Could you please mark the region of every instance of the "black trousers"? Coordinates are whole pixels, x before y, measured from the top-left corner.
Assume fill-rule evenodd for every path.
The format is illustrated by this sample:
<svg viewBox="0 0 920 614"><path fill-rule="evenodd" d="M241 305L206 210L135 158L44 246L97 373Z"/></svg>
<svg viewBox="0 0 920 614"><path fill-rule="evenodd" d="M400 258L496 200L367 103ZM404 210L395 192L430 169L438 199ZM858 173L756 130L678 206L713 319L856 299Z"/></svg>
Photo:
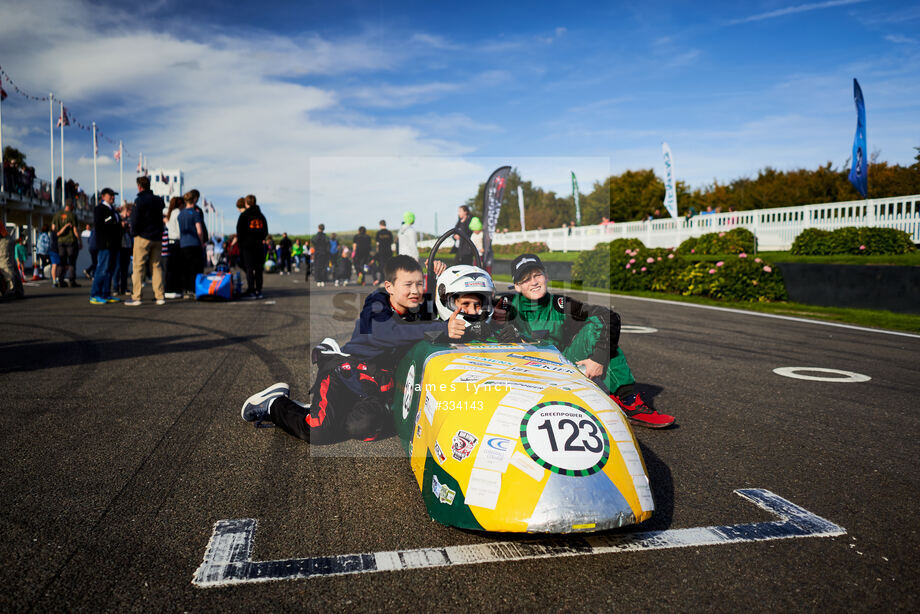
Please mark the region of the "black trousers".
<svg viewBox="0 0 920 614"><path fill-rule="evenodd" d="M241 246L240 252L243 268L245 270L247 279L247 293L261 293L263 285L264 263L264 253L262 245L252 247L248 246Z"/></svg>
<svg viewBox="0 0 920 614"><path fill-rule="evenodd" d="M200 246L187 247L181 248L182 258L184 265L183 290L194 293L195 291L195 281L197 274L203 273L204 267L202 250Z"/></svg>
<svg viewBox="0 0 920 614"><path fill-rule="evenodd" d="M182 293L184 280L184 270L181 247L178 240L171 240L168 247L169 255L165 264L165 292L174 293Z"/></svg>
<svg viewBox="0 0 920 614"><path fill-rule="evenodd" d="M314 254L314 270L316 282L323 282L327 281L327 269L330 257L329 254L323 253L321 254Z"/></svg>
<svg viewBox="0 0 920 614"><path fill-rule="evenodd" d="M304 441L320 444L332 443L346 440L347 436L342 432L340 421L335 419L331 416L324 415L322 421L317 417L312 417L309 409L303 407L287 397L279 397L271 404L270 417L272 422L287 433Z"/></svg>

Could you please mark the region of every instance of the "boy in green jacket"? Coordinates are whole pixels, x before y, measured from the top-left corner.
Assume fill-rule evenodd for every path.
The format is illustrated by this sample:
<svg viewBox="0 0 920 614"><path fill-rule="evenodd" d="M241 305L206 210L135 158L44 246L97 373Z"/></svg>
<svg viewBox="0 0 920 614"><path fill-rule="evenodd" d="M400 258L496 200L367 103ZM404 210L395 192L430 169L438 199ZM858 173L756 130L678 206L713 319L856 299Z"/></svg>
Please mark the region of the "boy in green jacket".
<svg viewBox="0 0 920 614"><path fill-rule="evenodd" d="M507 318L525 337L534 339L538 330L555 344L567 359L580 366L588 377L605 387L609 395L633 424L651 428L664 428L674 423L674 417L663 414L645 404L634 389L635 379L622 351L618 346L620 330L620 316L606 307L589 305L563 295L553 295L548 292L548 280L543 262L535 254L522 254L512 262L512 276L516 293L498 298L496 306L496 317L507 314Z"/></svg>

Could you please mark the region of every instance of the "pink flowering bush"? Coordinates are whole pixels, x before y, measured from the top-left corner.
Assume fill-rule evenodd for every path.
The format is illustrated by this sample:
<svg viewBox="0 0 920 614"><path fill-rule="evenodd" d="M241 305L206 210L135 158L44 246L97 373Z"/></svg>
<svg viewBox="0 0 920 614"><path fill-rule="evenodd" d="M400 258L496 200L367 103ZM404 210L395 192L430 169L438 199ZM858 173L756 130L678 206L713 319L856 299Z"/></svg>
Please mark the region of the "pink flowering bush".
<svg viewBox="0 0 920 614"><path fill-rule="evenodd" d="M681 243L677 251L684 254L689 253L707 255L745 253L755 250L755 239L753 233L745 228L739 227L726 232L710 233L705 234L698 238L689 238Z"/></svg>
<svg viewBox="0 0 920 614"><path fill-rule="evenodd" d="M785 300L787 296L781 274L771 265L758 258L739 257L721 260L714 264L710 262L689 263L677 252L665 249L647 249L637 240L619 240L609 244L601 244L589 252L581 252L572 268L573 280L586 286L610 288L616 290L647 290L741 301L764 301ZM624 246L623 241L636 242Z"/></svg>

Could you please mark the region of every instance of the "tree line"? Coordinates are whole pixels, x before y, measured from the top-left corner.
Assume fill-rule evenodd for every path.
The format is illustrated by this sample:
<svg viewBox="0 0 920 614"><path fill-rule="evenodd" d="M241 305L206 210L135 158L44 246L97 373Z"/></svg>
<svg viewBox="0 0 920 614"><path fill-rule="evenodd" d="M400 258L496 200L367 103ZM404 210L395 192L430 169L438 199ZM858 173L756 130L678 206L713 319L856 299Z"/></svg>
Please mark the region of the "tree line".
<svg viewBox="0 0 920 614"><path fill-rule="evenodd" d="M758 172L755 178L743 177L724 184L716 180L712 184L692 189L683 181L676 181L678 212L681 216L698 214L710 209L724 212L856 200L862 198L848 180L849 162L837 169L829 162L813 170L803 169L783 171L767 167ZM664 181L651 169L626 171L595 182L590 193L578 193L583 225L598 224L606 218L619 222L641 220L650 217L669 217L663 205L665 190ZM514 231L520 230L517 187L522 186L526 211L525 222L528 230L559 227L575 220L575 206L572 194L558 195L552 191L546 191L523 179L515 167L508 177L497 227ZM920 194L920 148L914 148L918 151L914 164L903 166L873 159L869 165L869 199ZM479 185L476 196L466 201L475 215L482 217L482 199L484 183Z"/></svg>

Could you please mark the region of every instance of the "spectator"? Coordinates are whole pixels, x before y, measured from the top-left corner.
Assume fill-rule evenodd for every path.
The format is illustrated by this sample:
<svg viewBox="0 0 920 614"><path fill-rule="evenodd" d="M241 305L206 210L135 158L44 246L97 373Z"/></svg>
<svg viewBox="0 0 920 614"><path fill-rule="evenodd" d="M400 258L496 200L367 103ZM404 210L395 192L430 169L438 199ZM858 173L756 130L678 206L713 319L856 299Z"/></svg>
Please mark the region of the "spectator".
<svg viewBox="0 0 920 614"><path fill-rule="evenodd" d="M405 212L403 216L403 222L398 233L397 253L400 255L406 255L417 260L419 256L418 254L417 241L418 235L413 225L415 220L415 215L411 212Z"/></svg>
<svg viewBox="0 0 920 614"><path fill-rule="evenodd" d="M338 253L338 241L337 234L333 232L329 235L330 256L332 260Z"/></svg>
<svg viewBox="0 0 920 614"><path fill-rule="evenodd" d="M23 297L23 288L14 260L14 241L4 223L0 223L0 296L7 296L10 292L20 297Z"/></svg>
<svg viewBox="0 0 920 614"><path fill-rule="evenodd" d="M57 235L51 227L48 234L50 239L49 258L51 265L51 276L53 287L59 287L60 285L58 276L61 268L60 263L61 261L58 246L58 239Z"/></svg>
<svg viewBox="0 0 920 614"><path fill-rule="evenodd" d="M358 227L358 233L354 238L352 249L353 257L353 264L358 280L362 286L366 284L365 269L365 264L369 261L371 254L371 243L370 236L368 235L364 226Z"/></svg>
<svg viewBox="0 0 920 614"><path fill-rule="evenodd" d="M300 269L304 251L302 243L300 239L296 239L293 244L291 249L292 255L292 259L294 266L296 272L300 272Z"/></svg>
<svg viewBox="0 0 920 614"><path fill-rule="evenodd" d="M80 234L81 238L87 245L91 258L91 266L82 271L87 279L93 279L97 265L97 258L98 246L97 248L95 233L90 224L86 224L84 229Z"/></svg>
<svg viewBox="0 0 920 614"><path fill-rule="evenodd" d="M268 234L267 222L258 205L255 196L251 194L244 198L244 208L238 219L237 226L237 237L240 247L240 252L243 265L247 278L247 290L244 298L257 299L262 298L262 292L265 254L263 246L263 242Z"/></svg>
<svg viewBox="0 0 920 614"><path fill-rule="evenodd" d="M334 265L334 270L335 286L346 286L351 276L352 270L352 261L348 258L347 247L343 245L339 247L340 253Z"/></svg>
<svg viewBox="0 0 920 614"><path fill-rule="evenodd" d="M240 251L237 234L232 234L228 240L229 245L227 248L228 258L229 262L228 263L231 270L234 268L242 268L240 261Z"/></svg>
<svg viewBox="0 0 920 614"><path fill-rule="evenodd" d="M330 241L324 232L325 228L324 224L318 224L318 231L312 238L312 242L314 253L314 270L317 286L323 287L327 278L326 273L331 252Z"/></svg>
<svg viewBox="0 0 920 614"><path fill-rule="evenodd" d="M50 227L48 224L44 224L41 229L36 242L36 253L38 260L38 267L34 270L33 280L38 279L45 279L44 269L49 264L49 254L51 247L51 240Z"/></svg>
<svg viewBox="0 0 920 614"><path fill-rule="evenodd" d="M473 253L467 242L462 240L462 238L470 239L471 234L470 227L471 217L469 205L461 205L458 209L458 219L455 225L455 233L453 237L457 244L453 250L456 254L455 260L455 264L472 264L473 260Z"/></svg>
<svg viewBox="0 0 920 614"><path fill-rule="evenodd" d="M147 175L136 178L138 193L130 219L131 233L134 239L133 254L132 299L124 304L128 306L141 306L142 289L148 262L152 270L153 290L157 305L165 305L163 271L161 265L163 218L162 214L165 204L162 198L153 194L150 190L150 180Z"/></svg>
<svg viewBox="0 0 920 614"><path fill-rule="evenodd" d="M212 239L213 247L213 251L211 265L214 267L216 267L222 258L224 254L224 243L222 238L219 236Z"/></svg>
<svg viewBox="0 0 920 614"><path fill-rule="evenodd" d="M27 259L26 242L26 237L21 235L15 243L14 250L14 255L15 265L21 281L26 279L25 272L25 264Z"/></svg>
<svg viewBox="0 0 920 614"><path fill-rule="evenodd" d="M179 226L178 217L184 206L184 200L179 197L171 197L165 216L166 221L165 225L168 236L168 257L165 268L165 299L177 299L182 297L184 270L180 240L181 233Z"/></svg>
<svg viewBox="0 0 920 614"><path fill-rule="evenodd" d="M121 242L117 254L112 281L114 286L113 291L113 295L128 295L128 283L131 259L133 252L134 239L131 234L130 219L131 212L133 208L133 203L124 203L119 212L121 220Z"/></svg>
<svg viewBox="0 0 920 614"><path fill-rule="evenodd" d="M203 273L204 267L204 255L203 246L205 242L203 214L196 205L201 193L193 189L183 195L185 206L178 215L178 222L180 230L180 237L179 244L182 255L183 268L182 285L184 295L187 299L195 296L195 283L197 275Z"/></svg>
<svg viewBox="0 0 920 614"><path fill-rule="evenodd" d="M59 287L67 287L68 283L65 277L69 279L70 287L80 287L75 277L77 255L82 246L82 240L78 234L76 218L72 211L72 204L65 203L64 209L55 214L52 220L52 232L57 235L58 250L60 261L59 271L60 275L59 281Z"/></svg>
<svg viewBox="0 0 920 614"><path fill-rule="evenodd" d="M385 220L381 219L379 222L379 229L376 234L375 241L376 239L377 259L380 270L384 270L389 260L393 254L392 250L393 238L391 231L387 228ZM384 283L381 278L381 283Z"/></svg>
<svg viewBox="0 0 920 614"><path fill-rule="evenodd" d="M279 243L280 251L280 255L279 266L281 275L287 274L291 275L291 268L292 250L293 244L285 231Z"/></svg>
<svg viewBox="0 0 920 614"><path fill-rule="evenodd" d="M303 248L303 266L305 270L305 282L309 284L309 279L311 271L311 256L312 248L309 240L305 240Z"/></svg>
<svg viewBox="0 0 920 614"><path fill-rule="evenodd" d="M96 237L97 257L97 268L94 274L89 303L98 305L121 302L111 293L112 278L122 241L122 226L120 217L115 209L114 202L115 192L109 188L104 188L100 193L100 201L94 209L94 228Z"/></svg>
<svg viewBox="0 0 920 614"><path fill-rule="evenodd" d="M481 258L484 256L484 250L482 226L481 220L477 217L473 217L470 221L469 228L472 234L471 236L471 240Z"/></svg>

